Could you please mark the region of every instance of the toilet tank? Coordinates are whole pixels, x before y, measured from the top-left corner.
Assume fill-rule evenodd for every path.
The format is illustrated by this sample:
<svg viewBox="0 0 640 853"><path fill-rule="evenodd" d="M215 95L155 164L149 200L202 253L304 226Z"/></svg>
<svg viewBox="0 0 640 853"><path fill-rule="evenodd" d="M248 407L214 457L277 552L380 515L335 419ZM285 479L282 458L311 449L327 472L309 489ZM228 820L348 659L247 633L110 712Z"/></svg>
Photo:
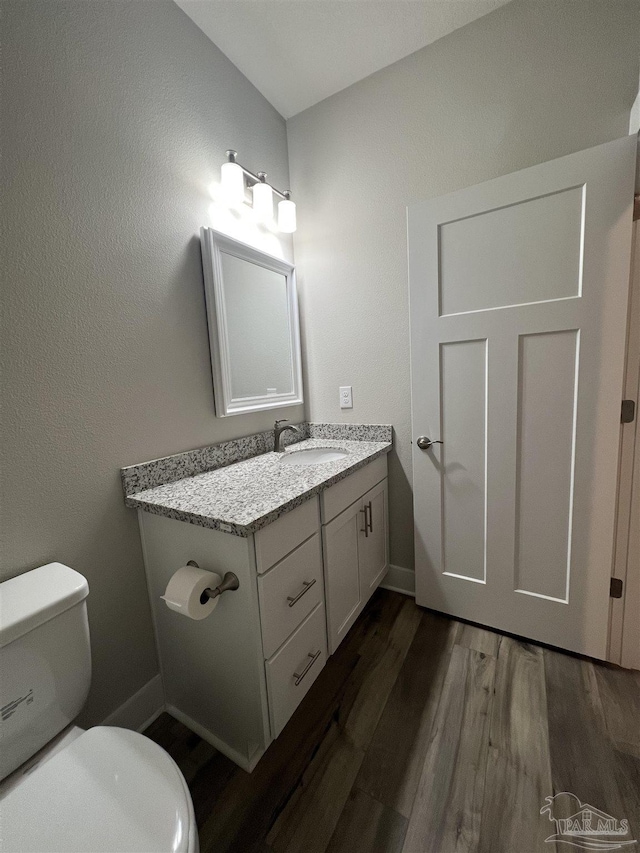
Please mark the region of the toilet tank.
<svg viewBox="0 0 640 853"><path fill-rule="evenodd" d="M27 760L74 720L84 704L88 693L91 675L90 643L86 604L88 585L84 576L59 563L51 563L0 583L0 724L1 728L0 775L2 779Z"/></svg>

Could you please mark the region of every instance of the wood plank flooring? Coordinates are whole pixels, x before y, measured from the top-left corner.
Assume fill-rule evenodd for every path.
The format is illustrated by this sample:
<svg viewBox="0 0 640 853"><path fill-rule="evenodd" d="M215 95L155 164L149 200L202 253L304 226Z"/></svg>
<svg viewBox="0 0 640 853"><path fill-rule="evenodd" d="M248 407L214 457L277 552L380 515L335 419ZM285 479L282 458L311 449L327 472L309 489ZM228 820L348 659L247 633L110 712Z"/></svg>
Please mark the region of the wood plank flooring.
<svg viewBox="0 0 640 853"><path fill-rule="evenodd" d="M628 839L640 839L640 674L551 650L418 608L411 599L379 589L336 653L331 658L280 737L273 744L250 775L165 713L145 732L173 755L187 779L194 803L202 853L470 853L554 853L557 843L545 841L557 830L547 814L539 814L546 797L564 791L630 824ZM556 850L574 850L561 841Z"/></svg>

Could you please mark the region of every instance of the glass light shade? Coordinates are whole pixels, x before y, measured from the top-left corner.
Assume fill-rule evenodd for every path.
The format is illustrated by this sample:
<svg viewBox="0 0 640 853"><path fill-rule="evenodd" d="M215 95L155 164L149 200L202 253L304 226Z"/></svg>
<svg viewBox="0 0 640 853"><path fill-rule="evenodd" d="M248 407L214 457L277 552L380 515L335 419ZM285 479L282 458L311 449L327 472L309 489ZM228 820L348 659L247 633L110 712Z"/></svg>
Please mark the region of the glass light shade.
<svg viewBox="0 0 640 853"><path fill-rule="evenodd" d="M267 183L260 182L253 185L253 209L256 216L259 220L265 222L270 221L273 217L273 194L272 187Z"/></svg>
<svg viewBox="0 0 640 853"><path fill-rule="evenodd" d="M232 162L226 162L221 167L221 185L224 197L228 204L235 206L239 206L243 203L245 196L243 170L239 164Z"/></svg>
<svg viewBox="0 0 640 853"><path fill-rule="evenodd" d="M296 231L296 206L294 202L288 199L286 199L279 202L278 207L278 224L279 230L285 233L292 233Z"/></svg>

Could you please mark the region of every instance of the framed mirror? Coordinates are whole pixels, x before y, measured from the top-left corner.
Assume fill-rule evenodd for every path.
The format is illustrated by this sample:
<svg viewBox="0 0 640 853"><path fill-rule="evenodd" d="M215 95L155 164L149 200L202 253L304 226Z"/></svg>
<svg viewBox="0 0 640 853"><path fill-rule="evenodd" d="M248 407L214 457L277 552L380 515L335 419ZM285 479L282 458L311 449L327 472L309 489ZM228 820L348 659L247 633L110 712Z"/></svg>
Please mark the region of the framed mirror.
<svg viewBox="0 0 640 853"><path fill-rule="evenodd" d="M203 266L216 415L220 417L296 405L303 403L299 325L294 266L286 262L209 228L201 228Z"/></svg>

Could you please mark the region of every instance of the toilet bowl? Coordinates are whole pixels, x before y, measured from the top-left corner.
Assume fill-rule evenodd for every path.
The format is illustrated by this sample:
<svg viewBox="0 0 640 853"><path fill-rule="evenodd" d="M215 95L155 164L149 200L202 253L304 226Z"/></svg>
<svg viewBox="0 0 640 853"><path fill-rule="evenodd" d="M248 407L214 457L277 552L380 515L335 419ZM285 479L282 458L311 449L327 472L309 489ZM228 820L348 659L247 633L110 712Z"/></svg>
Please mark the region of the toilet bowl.
<svg viewBox="0 0 640 853"><path fill-rule="evenodd" d="M0 756L0 802L1 849L15 853L185 853L198 853L198 838L191 798L185 780L175 762L161 747L141 734L116 727L97 726L84 732L72 723L85 701L90 681L90 650L86 610L87 582L79 573L55 562L0 584L0 704L2 708L3 746Z"/></svg>

